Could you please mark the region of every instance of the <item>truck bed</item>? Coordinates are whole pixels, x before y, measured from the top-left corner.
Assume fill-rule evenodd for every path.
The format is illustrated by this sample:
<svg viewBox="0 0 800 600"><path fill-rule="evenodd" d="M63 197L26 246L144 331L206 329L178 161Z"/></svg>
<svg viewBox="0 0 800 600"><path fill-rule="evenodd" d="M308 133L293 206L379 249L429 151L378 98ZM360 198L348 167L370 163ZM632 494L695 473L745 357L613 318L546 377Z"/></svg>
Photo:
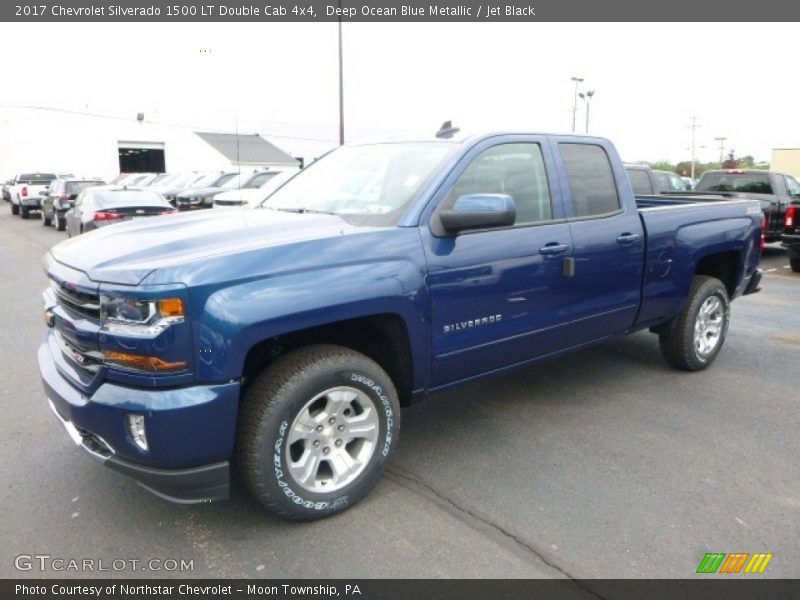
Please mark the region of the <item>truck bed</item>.
<svg viewBox="0 0 800 600"><path fill-rule="evenodd" d="M681 303L688 293L696 265L702 261L705 254L724 250L730 257L731 281L743 281L742 272L750 273L757 267L760 251L754 231L760 227L760 220L752 217L762 212L757 200L733 199L722 196L691 195L673 197L647 196L635 198L647 239L646 255L642 289L642 303L637 323L641 327L679 313ZM740 295L744 290L731 284L728 291L731 298Z"/></svg>

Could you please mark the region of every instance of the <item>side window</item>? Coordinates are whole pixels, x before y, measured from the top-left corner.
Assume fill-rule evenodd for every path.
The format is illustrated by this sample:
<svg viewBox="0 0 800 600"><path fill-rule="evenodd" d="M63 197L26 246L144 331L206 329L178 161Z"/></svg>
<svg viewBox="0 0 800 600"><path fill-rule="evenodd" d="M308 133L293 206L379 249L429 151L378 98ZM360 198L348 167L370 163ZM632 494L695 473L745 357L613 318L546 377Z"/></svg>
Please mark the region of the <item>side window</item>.
<svg viewBox="0 0 800 600"><path fill-rule="evenodd" d="M539 143L514 143L495 146L484 151L469 165L456 182L451 196L453 201L462 195L486 193L493 194L508 194L515 200L517 215L515 225L544 221L552 219L552 206L543 157Z"/></svg>
<svg viewBox="0 0 800 600"><path fill-rule="evenodd" d="M793 177L789 176L785 176L786 185L789 195L796 197L800 197L800 184Z"/></svg>
<svg viewBox="0 0 800 600"><path fill-rule="evenodd" d="M641 169L628 169L627 172L634 194L641 195L648 195L653 194L653 191L650 178L645 170Z"/></svg>
<svg viewBox="0 0 800 600"><path fill-rule="evenodd" d="M83 204L86 194L86 192L81 192L77 197L74 205L77 209L79 207Z"/></svg>
<svg viewBox="0 0 800 600"><path fill-rule="evenodd" d="M654 176L657 182L659 192L660 191L665 191L671 189L671 184L668 175L661 173L654 173Z"/></svg>
<svg viewBox="0 0 800 600"><path fill-rule="evenodd" d="M561 143L559 145L570 187L574 212L576 217L585 217L612 213L620 210L621 206L609 159L605 151L601 146L591 144Z"/></svg>
<svg viewBox="0 0 800 600"><path fill-rule="evenodd" d="M686 184L679 176L670 174L671 189L675 191L686 191Z"/></svg>

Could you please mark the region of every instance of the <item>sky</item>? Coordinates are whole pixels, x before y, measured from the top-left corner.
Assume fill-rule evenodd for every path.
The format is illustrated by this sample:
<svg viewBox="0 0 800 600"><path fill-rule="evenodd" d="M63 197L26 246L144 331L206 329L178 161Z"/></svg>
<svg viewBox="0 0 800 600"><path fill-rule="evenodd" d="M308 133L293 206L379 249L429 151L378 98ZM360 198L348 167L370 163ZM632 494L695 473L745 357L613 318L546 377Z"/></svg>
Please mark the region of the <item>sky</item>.
<svg viewBox="0 0 800 600"><path fill-rule="evenodd" d="M691 119L697 117L695 155L702 162L719 160L719 137L726 137L724 148L768 162L772 147L800 147L800 126L796 115L800 80L793 69L797 34L793 23L453 23L344 23L343 29L346 140L435 132L443 121L451 120L464 131L511 130L570 132L575 90L571 77L582 77L581 91L592 90L589 133L612 139L625 161L689 160L692 140ZM0 56L4 56L0 89L0 106L28 105L130 118L143 111L147 120L201 130L257 132L294 155L303 155L336 145L338 138L338 74L337 23L0 23ZM586 122L585 104L577 99L576 130L583 133Z"/></svg>

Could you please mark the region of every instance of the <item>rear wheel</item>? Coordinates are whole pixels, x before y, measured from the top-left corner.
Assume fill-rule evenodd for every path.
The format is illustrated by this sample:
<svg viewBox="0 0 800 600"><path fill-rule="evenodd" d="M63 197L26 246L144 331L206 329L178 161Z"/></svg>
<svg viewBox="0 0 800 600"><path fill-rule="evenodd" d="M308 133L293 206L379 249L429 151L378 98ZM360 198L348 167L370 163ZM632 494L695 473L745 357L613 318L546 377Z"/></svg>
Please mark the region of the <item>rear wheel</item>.
<svg viewBox="0 0 800 600"><path fill-rule="evenodd" d="M24 219L29 219L30 215L30 208L25 206L21 206L20 208L21 212L21 218Z"/></svg>
<svg viewBox="0 0 800 600"><path fill-rule="evenodd" d="M256 378L244 395L238 428L237 455L242 476L250 492L269 510L282 517L294 520L311 520L333 515L353 505L369 492L378 480L397 441L400 417L398 396L392 381L379 365L364 355L340 346L316 345L294 351L279 359Z"/></svg>
<svg viewBox="0 0 800 600"><path fill-rule="evenodd" d="M793 272L800 272L800 258L790 258L790 266Z"/></svg>
<svg viewBox="0 0 800 600"><path fill-rule="evenodd" d="M687 302L682 312L660 335L660 347L663 355L672 366L683 370L694 371L704 369L713 362L724 344L730 318L730 303L726 288L719 279L698 274L694 278Z"/></svg>
<svg viewBox="0 0 800 600"><path fill-rule="evenodd" d="M19 205L12 202L11 205L12 216L13 215L19 215Z"/></svg>

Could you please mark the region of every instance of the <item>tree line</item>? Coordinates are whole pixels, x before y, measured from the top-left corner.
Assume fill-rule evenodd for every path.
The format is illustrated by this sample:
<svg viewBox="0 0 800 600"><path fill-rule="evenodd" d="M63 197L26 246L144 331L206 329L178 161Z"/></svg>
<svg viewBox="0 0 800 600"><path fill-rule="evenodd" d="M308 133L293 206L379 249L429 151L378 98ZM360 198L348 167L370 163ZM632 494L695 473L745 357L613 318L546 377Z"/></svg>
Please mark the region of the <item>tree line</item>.
<svg viewBox="0 0 800 600"><path fill-rule="evenodd" d="M726 159L720 163L719 161L702 163L696 160L695 163L695 177L699 177L702 173L708 170L719 169L750 169L769 170L770 164L766 162L758 162L750 155L736 157L734 151L730 151ZM683 161L676 164L663 160L652 163L649 163L652 169L673 172L681 176L691 176L691 161Z"/></svg>

